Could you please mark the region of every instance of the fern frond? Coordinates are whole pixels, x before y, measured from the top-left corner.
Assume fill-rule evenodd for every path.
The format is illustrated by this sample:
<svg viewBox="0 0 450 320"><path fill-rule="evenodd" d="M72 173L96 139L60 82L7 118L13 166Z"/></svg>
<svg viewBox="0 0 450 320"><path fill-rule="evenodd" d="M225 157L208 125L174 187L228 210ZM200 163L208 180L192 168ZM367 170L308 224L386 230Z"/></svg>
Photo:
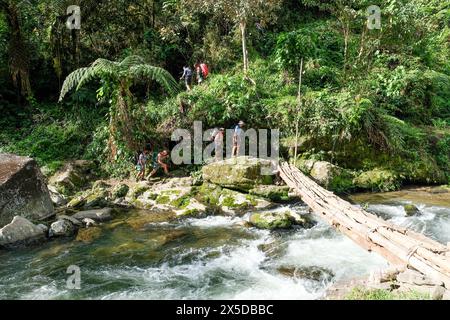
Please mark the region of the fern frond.
<svg viewBox="0 0 450 320"><path fill-rule="evenodd" d="M78 85L80 81L84 76L85 74L89 72L91 68L89 67L85 67L87 68L81 68L74 71L66 77L62 87L59 99L59 102L62 101L66 94Z"/></svg>
<svg viewBox="0 0 450 320"><path fill-rule="evenodd" d="M112 75L118 73L118 63L105 59L97 59L92 65L86 73L81 77L77 86L75 90L78 90L87 83L95 78L100 77L104 75Z"/></svg>
<svg viewBox="0 0 450 320"><path fill-rule="evenodd" d="M153 66L146 64L140 64L142 65L137 65L130 68L129 73L133 78L153 80L157 82L167 90L171 94L176 94L179 90L179 86L176 80L172 76L169 72L162 68Z"/></svg>
<svg viewBox="0 0 450 320"><path fill-rule="evenodd" d="M145 64L145 60L140 56L135 55L127 57L124 60L119 63L119 65L121 68L125 68L127 69L137 65Z"/></svg>

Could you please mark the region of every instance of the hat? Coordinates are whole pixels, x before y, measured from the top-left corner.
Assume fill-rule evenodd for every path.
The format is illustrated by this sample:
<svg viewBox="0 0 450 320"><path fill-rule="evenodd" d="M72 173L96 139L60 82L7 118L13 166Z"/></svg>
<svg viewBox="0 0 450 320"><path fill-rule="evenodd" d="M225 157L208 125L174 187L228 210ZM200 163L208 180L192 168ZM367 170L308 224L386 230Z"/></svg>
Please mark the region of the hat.
<svg viewBox="0 0 450 320"><path fill-rule="evenodd" d="M240 122L237 124L241 125L245 125L246 124L242 121L238 121Z"/></svg>

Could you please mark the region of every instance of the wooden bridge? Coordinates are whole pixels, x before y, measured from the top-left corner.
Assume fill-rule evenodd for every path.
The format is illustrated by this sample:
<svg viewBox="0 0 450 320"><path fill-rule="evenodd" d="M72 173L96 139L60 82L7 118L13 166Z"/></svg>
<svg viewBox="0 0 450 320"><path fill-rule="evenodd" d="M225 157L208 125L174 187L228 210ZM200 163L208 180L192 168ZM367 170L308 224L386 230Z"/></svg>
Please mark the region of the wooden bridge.
<svg viewBox="0 0 450 320"><path fill-rule="evenodd" d="M280 175L289 187L293 189L312 210L318 216L343 233L366 250L377 252L394 265L400 265L404 267L411 267L432 278L443 282L446 288L450 290L450 247L441 244L419 233L392 224L338 197L331 192L323 188L309 178L294 166L283 162L280 166Z"/></svg>

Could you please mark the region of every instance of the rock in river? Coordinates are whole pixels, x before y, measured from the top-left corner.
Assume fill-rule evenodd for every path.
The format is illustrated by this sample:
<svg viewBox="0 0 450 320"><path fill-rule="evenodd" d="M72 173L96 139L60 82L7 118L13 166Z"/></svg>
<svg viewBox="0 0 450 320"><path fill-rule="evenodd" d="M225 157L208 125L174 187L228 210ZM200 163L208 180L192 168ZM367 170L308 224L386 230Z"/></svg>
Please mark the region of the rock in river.
<svg viewBox="0 0 450 320"><path fill-rule="evenodd" d="M403 206L406 214L406 216L412 216L419 215L420 213L420 211L415 205L411 204L407 204Z"/></svg>
<svg viewBox="0 0 450 320"><path fill-rule="evenodd" d="M43 177L37 164L33 159L9 154L0 154L0 227L7 225L12 221L13 217L19 215L31 220L40 220L54 215L54 210L51 198Z"/></svg>
<svg viewBox="0 0 450 320"><path fill-rule="evenodd" d="M254 226L261 229L267 229L271 230L278 229L285 229L289 228L294 225L299 225L305 227L309 227L313 225L312 220L306 216L298 214L289 210L279 212L281 211L258 212L251 215L250 219L250 223Z"/></svg>
<svg viewBox="0 0 450 320"><path fill-rule="evenodd" d="M45 229L41 226L37 226L32 223L25 218L19 216L15 216L10 224L7 225L0 229L0 247L13 247L31 244L45 240Z"/></svg>
<svg viewBox="0 0 450 320"><path fill-rule="evenodd" d="M74 218L81 221L87 218L91 219L97 222L101 222L111 220L112 218L112 211L114 211L110 208L102 208L104 209L89 210L85 211L81 211L71 216Z"/></svg>
<svg viewBox="0 0 450 320"><path fill-rule="evenodd" d="M62 219L55 222L51 224L49 232L49 236L51 237L56 236L56 237L61 236L69 236L73 235L75 231L75 227L70 221Z"/></svg>

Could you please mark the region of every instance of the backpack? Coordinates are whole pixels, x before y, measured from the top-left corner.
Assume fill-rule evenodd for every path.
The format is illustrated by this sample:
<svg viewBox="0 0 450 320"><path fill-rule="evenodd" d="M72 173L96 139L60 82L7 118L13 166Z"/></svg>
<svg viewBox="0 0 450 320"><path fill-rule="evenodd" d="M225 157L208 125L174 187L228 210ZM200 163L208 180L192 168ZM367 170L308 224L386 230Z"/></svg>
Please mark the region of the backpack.
<svg viewBox="0 0 450 320"><path fill-rule="evenodd" d="M208 77L209 73L209 70L207 65L203 63L199 65L201 66L200 67L202 71L203 75L205 78Z"/></svg>

